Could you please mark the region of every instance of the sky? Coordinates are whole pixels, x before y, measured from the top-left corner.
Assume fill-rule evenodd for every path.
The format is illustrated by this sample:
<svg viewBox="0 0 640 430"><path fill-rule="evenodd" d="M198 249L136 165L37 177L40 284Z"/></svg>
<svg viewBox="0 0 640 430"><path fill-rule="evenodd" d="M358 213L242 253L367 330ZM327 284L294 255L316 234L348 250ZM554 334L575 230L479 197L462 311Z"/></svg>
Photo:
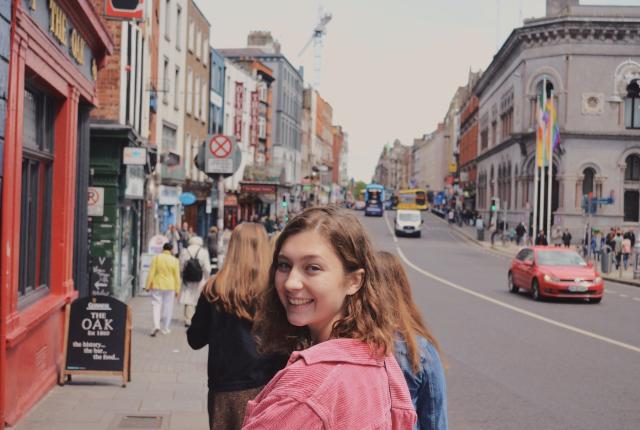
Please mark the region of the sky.
<svg viewBox="0 0 640 430"><path fill-rule="evenodd" d="M398 138L404 145L411 145L414 139L434 130L446 113L450 101L458 87L466 85L469 71L485 70L497 50L514 28L522 25L522 19L544 16L546 0L232 0L194 0L211 24L210 42L215 49L245 47L247 35L254 30L270 31L282 46L282 52L295 67L303 65L305 82L313 83L313 46L301 57L297 56L310 37L318 19L319 7L332 14L324 41L320 93L333 107L333 121L349 134L348 174L357 180L370 181L379 156L384 146ZM581 0L582 4L640 5L640 0Z"/></svg>

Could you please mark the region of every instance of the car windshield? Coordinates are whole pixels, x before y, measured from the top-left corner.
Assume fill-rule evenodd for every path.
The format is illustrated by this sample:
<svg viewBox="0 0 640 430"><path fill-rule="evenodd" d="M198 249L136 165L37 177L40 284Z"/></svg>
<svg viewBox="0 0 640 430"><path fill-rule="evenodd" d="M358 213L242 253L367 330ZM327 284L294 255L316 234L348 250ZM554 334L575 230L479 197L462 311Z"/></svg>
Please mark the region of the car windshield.
<svg viewBox="0 0 640 430"><path fill-rule="evenodd" d="M587 264L579 254L573 252L559 251L545 250L547 251L538 251L538 262L540 265L557 266L586 266Z"/></svg>
<svg viewBox="0 0 640 430"><path fill-rule="evenodd" d="M398 217L400 221L411 222L419 221L420 219L420 214L418 213L400 213L399 212Z"/></svg>

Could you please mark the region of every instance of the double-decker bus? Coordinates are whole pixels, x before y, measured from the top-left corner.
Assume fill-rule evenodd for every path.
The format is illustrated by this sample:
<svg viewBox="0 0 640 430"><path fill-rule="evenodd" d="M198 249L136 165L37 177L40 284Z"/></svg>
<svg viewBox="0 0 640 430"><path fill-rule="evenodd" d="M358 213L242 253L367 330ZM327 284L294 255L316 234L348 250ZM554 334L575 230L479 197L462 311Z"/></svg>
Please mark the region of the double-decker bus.
<svg viewBox="0 0 640 430"><path fill-rule="evenodd" d="M374 184L369 184L365 189L365 216L383 216L384 210L383 204L384 200L384 188L382 185Z"/></svg>
<svg viewBox="0 0 640 430"><path fill-rule="evenodd" d="M397 194L397 209L428 210L427 194L425 189L415 189L407 189L399 190Z"/></svg>

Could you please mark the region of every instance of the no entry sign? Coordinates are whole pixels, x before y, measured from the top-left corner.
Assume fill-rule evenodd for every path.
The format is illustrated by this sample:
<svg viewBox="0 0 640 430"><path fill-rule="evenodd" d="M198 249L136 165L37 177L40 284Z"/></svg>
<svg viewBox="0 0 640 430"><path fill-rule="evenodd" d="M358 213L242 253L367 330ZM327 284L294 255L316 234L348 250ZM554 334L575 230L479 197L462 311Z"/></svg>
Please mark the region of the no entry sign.
<svg viewBox="0 0 640 430"><path fill-rule="evenodd" d="M234 164L232 155L234 148L234 144L230 137L221 134L217 134L210 137L207 145L205 171L206 173L217 174L232 174L234 171Z"/></svg>

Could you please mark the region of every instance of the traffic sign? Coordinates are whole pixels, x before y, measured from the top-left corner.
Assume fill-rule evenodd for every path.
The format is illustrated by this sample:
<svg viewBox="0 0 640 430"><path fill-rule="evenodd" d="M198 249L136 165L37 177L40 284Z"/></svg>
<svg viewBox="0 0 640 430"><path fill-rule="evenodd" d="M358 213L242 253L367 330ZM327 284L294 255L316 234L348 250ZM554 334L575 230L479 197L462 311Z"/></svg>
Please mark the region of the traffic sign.
<svg viewBox="0 0 640 430"><path fill-rule="evenodd" d="M219 134L208 136L205 142L201 145L197 155L194 160L197 167L211 177L215 177L219 175L226 177L235 173L240 167L242 156L242 150L236 142L234 137Z"/></svg>
<svg viewBox="0 0 640 430"><path fill-rule="evenodd" d="M205 172L213 174L232 174L234 171L234 166L232 154L234 147L235 146L230 137L220 134L211 136L208 140L206 155Z"/></svg>

